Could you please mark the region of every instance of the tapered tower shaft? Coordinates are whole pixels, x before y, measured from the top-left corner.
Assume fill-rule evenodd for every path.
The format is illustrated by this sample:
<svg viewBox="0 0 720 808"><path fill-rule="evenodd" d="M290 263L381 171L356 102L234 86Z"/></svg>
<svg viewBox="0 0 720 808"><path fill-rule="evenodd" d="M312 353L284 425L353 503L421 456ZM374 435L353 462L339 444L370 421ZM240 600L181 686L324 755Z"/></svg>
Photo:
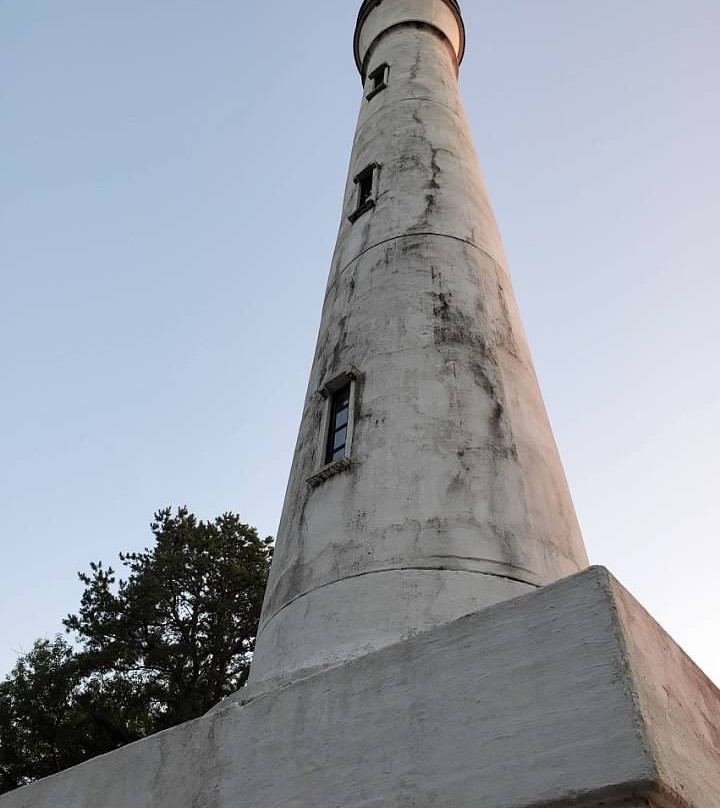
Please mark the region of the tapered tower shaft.
<svg viewBox="0 0 720 808"><path fill-rule="evenodd" d="M457 2L445 0L366 0L360 12L354 50L363 80L363 95L343 205L342 219L325 298L322 319L264 607L251 676L253 681L356 656L579 571L588 561L515 301L503 250L456 81L465 34Z"/></svg>

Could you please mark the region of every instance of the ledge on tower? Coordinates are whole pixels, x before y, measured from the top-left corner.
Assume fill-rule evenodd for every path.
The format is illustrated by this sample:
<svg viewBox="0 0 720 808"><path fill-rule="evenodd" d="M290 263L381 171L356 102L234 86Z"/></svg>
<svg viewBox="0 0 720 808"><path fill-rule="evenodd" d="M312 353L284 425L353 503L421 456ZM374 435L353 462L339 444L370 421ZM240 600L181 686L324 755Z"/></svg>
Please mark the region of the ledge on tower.
<svg viewBox="0 0 720 808"><path fill-rule="evenodd" d="M361 41L362 29L373 10L382 5L388 9L388 20L393 21L396 17L407 21L412 20L424 22L437 19L437 7L447 6L455 17L458 29L457 52L458 65L462 62L465 50L466 34L464 22L458 0L414 0L414 3L407 0L364 0L359 12L354 33L354 54L357 67L364 80L365 74L365 56Z"/></svg>
<svg viewBox="0 0 720 808"><path fill-rule="evenodd" d="M262 690L251 691L202 718L134 744L0 798L0 808L327 808L394 808L398 806L472 808L718 808L720 804L720 692L638 604L603 568L593 568L535 592L507 601L361 658Z"/></svg>

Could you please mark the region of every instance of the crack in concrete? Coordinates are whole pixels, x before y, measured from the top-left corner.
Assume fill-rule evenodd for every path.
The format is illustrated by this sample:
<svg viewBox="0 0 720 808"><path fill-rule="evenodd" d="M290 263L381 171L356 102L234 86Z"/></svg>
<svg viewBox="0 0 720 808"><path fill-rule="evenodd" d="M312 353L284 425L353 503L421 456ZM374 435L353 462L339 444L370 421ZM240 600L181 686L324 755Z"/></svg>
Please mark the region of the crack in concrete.
<svg viewBox="0 0 720 808"><path fill-rule="evenodd" d="M460 111L443 102L427 97L406 97L408 98L396 99L392 101L392 105L411 102L416 102L420 101L437 105L446 109L459 118L463 117ZM360 134L365 128L370 121L383 112L387 112L391 104L386 104L373 112L364 120L357 130L356 139L359 139Z"/></svg>

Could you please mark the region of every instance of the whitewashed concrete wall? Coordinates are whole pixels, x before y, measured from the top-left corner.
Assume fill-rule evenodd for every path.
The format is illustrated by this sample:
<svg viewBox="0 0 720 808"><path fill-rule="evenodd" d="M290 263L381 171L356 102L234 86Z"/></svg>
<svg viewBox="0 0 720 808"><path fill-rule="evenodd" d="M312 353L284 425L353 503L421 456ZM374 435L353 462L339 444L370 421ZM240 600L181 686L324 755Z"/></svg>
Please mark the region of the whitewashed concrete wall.
<svg viewBox="0 0 720 808"><path fill-rule="evenodd" d="M643 808L649 799L658 808L719 808L720 796L720 693L604 569L595 568L522 597L501 603L407 641L270 690L251 688L209 715L0 798L0 808L470 808Z"/></svg>
<svg viewBox="0 0 720 808"><path fill-rule="evenodd" d="M457 57L461 39L457 18L443 0L385 0L370 12L358 39L367 70L389 64L389 87L369 100L363 96L343 204L342 219L324 303L322 320L251 675L252 681L359 655L578 571L588 561L517 308L500 238L458 90ZM360 371L351 468L313 488L306 482L322 463L320 434L325 403L320 391L325 382L353 366ZM353 178L370 163L380 164L375 208L351 224L356 195Z"/></svg>

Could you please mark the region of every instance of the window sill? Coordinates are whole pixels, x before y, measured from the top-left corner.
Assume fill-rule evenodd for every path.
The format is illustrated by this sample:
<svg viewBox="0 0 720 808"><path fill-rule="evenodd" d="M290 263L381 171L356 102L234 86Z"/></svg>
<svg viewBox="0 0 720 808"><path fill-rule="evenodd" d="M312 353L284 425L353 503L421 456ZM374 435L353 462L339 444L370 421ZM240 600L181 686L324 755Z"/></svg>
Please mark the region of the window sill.
<svg viewBox="0 0 720 808"><path fill-rule="evenodd" d="M350 468L351 464L351 460L348 456L339 460L334 461L324 466L317 472L307 479L307 483L312 487L317 487L330 478L340 473L345 470Z"/></svg>
<svg viewBox="0 0 720 808"><path fill-rule="evenodd" d="M354 223L358 219L365 213L373 209L376 203L374 199L370 199L357 209L348 217L351 223Z"/></svg>
<svg viewBox="0 0 720 808"><path fill-rule="evenodd" d="M382 83L367 93L366 98L369 102L371 100L381 92L386 89L388 85L386 83Z"/></svg>

